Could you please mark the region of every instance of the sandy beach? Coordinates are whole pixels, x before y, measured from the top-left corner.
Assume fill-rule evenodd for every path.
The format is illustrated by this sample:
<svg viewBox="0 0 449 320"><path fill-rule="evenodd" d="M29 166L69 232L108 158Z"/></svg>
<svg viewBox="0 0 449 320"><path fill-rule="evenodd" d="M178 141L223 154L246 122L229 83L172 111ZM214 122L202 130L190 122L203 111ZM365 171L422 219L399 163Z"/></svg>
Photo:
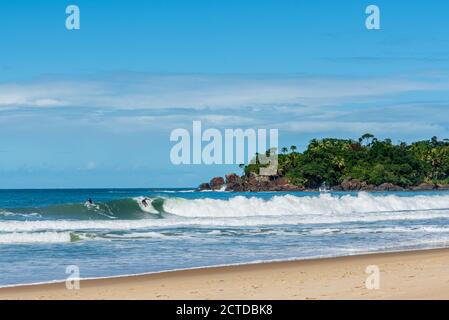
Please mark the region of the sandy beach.
<svg viewBox="0 0 449 320"><path fill-rule="evenodd" d="M67 290L64 283L58 283L0 289L0 299L449 299L449 249L429 250L377 254L302 261L280 262L224 267L168 272L148 275L81 281L81 290ZM370 275L366 273L366 266L377 265L380 271L379 289L366 289L365 281Z"/></svg>

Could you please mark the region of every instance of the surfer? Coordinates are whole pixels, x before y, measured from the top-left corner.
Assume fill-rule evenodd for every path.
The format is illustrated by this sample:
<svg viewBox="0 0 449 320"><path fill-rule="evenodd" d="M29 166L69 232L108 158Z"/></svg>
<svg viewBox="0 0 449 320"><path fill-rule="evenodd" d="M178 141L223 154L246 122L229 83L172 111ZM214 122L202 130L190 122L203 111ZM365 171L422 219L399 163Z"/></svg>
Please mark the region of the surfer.
<svg viewBox="0 0 449 320"><path fill-rule="evenodd" d="M93 201L90 197L89 199L88 197L87 204L92 205L93 203Z"/></svg>
<svg viewBox="0 0 449 320"><path fill-rule="evenodd" d="M147 198L145 198L142 200L142 204L144 207L148 207Z"/></svg>

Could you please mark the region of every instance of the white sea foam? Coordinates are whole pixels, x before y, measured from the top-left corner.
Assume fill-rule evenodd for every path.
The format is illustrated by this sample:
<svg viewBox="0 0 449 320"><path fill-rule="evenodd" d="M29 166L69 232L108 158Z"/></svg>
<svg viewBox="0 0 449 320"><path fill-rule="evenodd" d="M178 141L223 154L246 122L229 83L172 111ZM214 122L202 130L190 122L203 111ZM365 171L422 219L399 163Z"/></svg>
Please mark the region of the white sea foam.
<svg viewBox="0 0 449 320"><path fill-rule="evenodd" d="M42 216L38 213L27 213L27 214L11 212L10 211L0 210L0 216L13 217L13 216L28 217L40 217Z"/></svg>
<svg viewBox="0 0 449 320"><path fill-rule="evenodd" d="M316 235L339 234L356 234L379 233L449 233L449 227L418 226L414 226L406 227L396 226L398 227L378 227L356 228L346 228L342 229L338 228L320 228L312 229L301 233L308 233L312 235ZM290 234L293 235L299 235L295 232L289 232L279 231L286 235Z"/></svg>
<svg viewBox="0 0 449 320"><path fill-rule="evenodd" d="M144 238L169 238L169 237L161 233L155 232L137 232L139 233L135 233L117 234L107 234L106 237L109 238L125 239Z"/></svg>
<svg viewBox="0 0 449 320"><path fill-rule="evenodd" d="M70 232L44 232L32 233L14 232L12 233L0 234L0 244L14 244L37 243L58 243L71 242L72 237Z"/></svg>
<svg viewBox="0 0 449 320"><path fill-rule="evenodd" d="M13 232L0 234L0 244L16 244L39 243L66 243L78 241L84 241L88 240L103 241L118 239L117 240L159 238L168 240L186 238L181 236L170 236L155 232L142 232L119 234L108 234L104 235L98 234L91 234L75 233L67 231L62 231L58 232L54 231L48 231L44 232Z"/></svg>
<svg viewBox="0 0 449 320"><path fill-rule="evenodd" d="M176 240L180 240L197 236L202 237L204 234L192 231L188 234L169 235L164 233L148 231L149 232L135 232L120 234L91 234L75 233L67 231L47 231L45 232L13 232L0 234L0 244L15 244L38 243L67 243L82 240L82 241L95 240L95 241L118 240L151 239ZM215 230L209 231L204 235L213 236L228 236L233 237L241 235L254 236L260 235L293 236L309 235L314 236L323 236L333 234L357 234L380 233L414 233L435 234L440 233L449 234L449 227L413 226L410 227L358 228L348 228L344 229L336 228L320 228L312 229L287 231L282 229L278 230ZM443 241L443 237L437 239L427 240L431 243ZM416 243L420 243L424 240L420 240Z"/></svg>
<svg viewBox="0 0 449 320"><path fill-rule="evenodd" d="M329 194L323 194L318 197L314 196L299 197L292 195L276 196L268 200L255 197L249 198L239 196L225 200L207 198L203 199L167 199L164 204L165 211L179 216L193 218L243 217L266 216L306 216L310 215L336 217L350 215L355 216L360 215L388 215L403 211L415 211L447 209L449 213L449 195L401 197L396 195L382 196L374 196L367 193L361 193L356 196L349 195L341 196L333 196Z"/></svg>
<svg viewBox="0 0 449 320"><path fill-rule="evenodd" d="M226 185L223 185L220 189L214 190L202 190L199 192L208 193L224 192L228 192L226 190Z"/></svg>
<svg viewBox="0 0 449 320"><path fill-rule="evenodd" d="M8 211L6 211L0 210L0 216L10 217L11 216L21 216L21 215Z"/></svg>

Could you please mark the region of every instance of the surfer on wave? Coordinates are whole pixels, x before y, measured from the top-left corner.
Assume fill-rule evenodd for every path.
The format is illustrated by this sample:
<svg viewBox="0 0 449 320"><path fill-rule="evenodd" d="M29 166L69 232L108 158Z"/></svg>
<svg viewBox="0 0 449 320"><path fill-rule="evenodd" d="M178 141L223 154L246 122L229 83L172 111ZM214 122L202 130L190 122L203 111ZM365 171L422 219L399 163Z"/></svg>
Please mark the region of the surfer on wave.
<svg viewBox="0 0 449 320"><path fill-rule="evenodd" d="M144 198L141 203L143 203L141 204L145 207L148 207L148 203L147 200L149 199L145 198Z"/></svg>
<svg viewBox="0 0 449 320"><path fill-rule="evenodd" d="M88 198L85 203L85 206L89 208L93 207L95 206L93 201L92 198Z"/></svg>

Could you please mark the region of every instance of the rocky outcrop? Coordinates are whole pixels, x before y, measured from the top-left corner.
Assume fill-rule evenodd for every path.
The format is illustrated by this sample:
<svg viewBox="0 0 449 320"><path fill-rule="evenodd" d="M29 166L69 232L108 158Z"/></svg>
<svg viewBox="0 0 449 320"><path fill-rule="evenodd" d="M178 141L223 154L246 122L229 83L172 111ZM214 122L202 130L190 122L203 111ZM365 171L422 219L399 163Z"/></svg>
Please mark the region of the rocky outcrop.
<svg viewBox="0 0 449 320"><path fill-rule="evenodd" d="M339 185L333 188L334 191L374 191L376 187L373 185L369 184L364 181L361 181L357 179L346 179Z"/></svg>
<svg viewBox="0 0 449 320"><path fill-rule="evenodd" d="M202 183L198 188L199 191L211 190L210 184L208 183Z"/></svg>
<svg viewBox="0 0 449 320"><path fill-rule="evenodd" d="M230 173L232 174L228 174L225 176L226 180L226 191L233 191L240 192L244 191L242 182L242 178L236 174L234 173Z"/></svg>
<svg viewBox="0 0 449 320"><path fill-rule="evenodd" d="M449 190L449 185L445 184L439 184L427 183L423 183L413 188L412 189L412 190L417 191L424 191L441 190Z"/></svg>
<svg viewBox="0 0 449 320"><path fill-rule="evenodd" d="M340 190L343 191L357 191L361 190L362 186L362 182L359 180L355 179L347 180L349 179L345 180L340 184Z"/></svg>
<svg viewBox="0 0 449 320"><path fill-rule="evenodd" d="M375 191L404 191L404 188L401 187L393 184L391 183L383 183L375 188Z"/></svg>
<svg viewBox="0 0 449 320"><path fill-rule="evenodd" d="M251 173L246 177L244 179L244 185L246 190L253 192L268 191L270 188L269 182L270 180L268 176L262 176L258 175L255 173Z"/></svg>
<svg viewBox="0 0 449 320"><path fill-rule="evenodd" d="M212 178L209 184L211 190L219 190L224 186L225 182L225 180L221 177L215 177L213 178Z"/></svg>
<svg viewBox="0 0 449 320"><path fill-rule="evenodd" d="M242 182L242 178L236 174L234 173L230 173L232 174L228 174L225 176L226 182L226 184L231 184L229 185L236 184L240 184Z"/></svg>
<svg viewBox="0 0 449 320"><path fill-rule="evenodd" d="M226 181L219 177L214 178L208 183L201 184L199 188L201 190L219 190L226 184L226 191L237 192L250 192L273 191L303 191L304 187L298 187L290 183L287 178L278 176L264 176L254 173L250 173L249 175L241 177L234 173L226 175Z"/></svg>
<svg viewBox="0 0 449 320"><path fill-rule="evenodd" d="M421 184L417 186L412 188L415 191L429 191L433 190L437 188L437 185L429 183L421 183Z"/></svg>
<svg viewBox="0 0 449 320"><path fill-rule="evenodd" d="M316 191L297 186L291 183L288 178L279 175L273 176L264 176L253 173L244 176L240 176L234 173L226 174L225 179L221 177L215 177L208 183L203 183L197 189L201 191L208 190L221 190L224 186L226 191L235 192L248 192L279 191ZM449 185L423 183L417 186L406 189L391 183L384 183L377 186L355 179L346 179L340 184L332 188L333 191L376 191L380 192L399 191L420 191L443 190L449 190Z"/></svg>
<svg viewBox="0 0 449 320"><path fill-rule="evenodd" d="M268 191L303 191L306 189L303 187L299 187L290 183L290 182L287 178L283 177L276 177L275 179L271 180L270 190Z"/></svg>
<svg viewBox="0 0 449 320"><path fill-rule="evenodd" d="M405 189L399 186L395 185L391 183L384 183L378 186L373 185L366 182L355 179L348 179L343 181L340 185L333 188L334 191L368 191L366 192L373 191L382 191L380 192L389 191L404 191Z"/></svg>
<svg viewBox="0 0 449 320"><path fill-rule="evenodd" d="M253 173L251 173L247 176L242 177L241 187L238 189L251 192L272 191L301 191L305 188L294 186L296 185L291 184L287 178L278 176L264 176Z"/></svg>

